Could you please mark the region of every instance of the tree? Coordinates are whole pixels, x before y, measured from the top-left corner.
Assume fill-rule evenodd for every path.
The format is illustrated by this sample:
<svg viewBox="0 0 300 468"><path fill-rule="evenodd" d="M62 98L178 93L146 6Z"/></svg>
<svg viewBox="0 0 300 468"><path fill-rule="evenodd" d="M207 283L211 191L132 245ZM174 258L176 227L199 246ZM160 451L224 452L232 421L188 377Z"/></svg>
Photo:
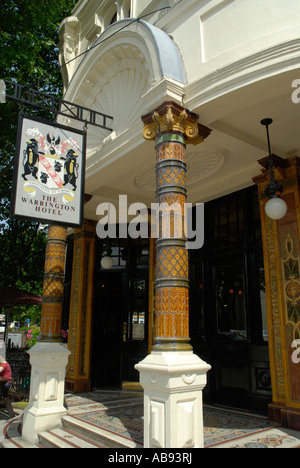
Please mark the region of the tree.
<svg viewBox="0 0 300 468"><path fill-rule="evenodd" d="M0 39L1 54L0 71L0 77L10 78L21 84L37 85L39 89L43 88L45 92L61 91L61 82L58 64L58 51L57 46L59 25L64 18L70 15L72 8L76 5L76 0L1 0L0 11L0 20L1 24Z"/></svg>
<svg viewBox="0 0 300 468"><path fill-rule="evenodd" d="M1 0L0 9L0 78L28 86L54 96L61 96L63 87L59 68L57 43L59 26L62 20L71 14L72 8L76 5L76 0ZM41 293L42 287L46 235L38 223L33 223L10 219L9 212L16 137L17 133L18 114L21 106L15 101L9 99L6 104L0 104L0 260L1 264L0 275L0 286L15 285L33 292ZM49 118L53 117L25 107L26 112L40 117Z"/></svg>

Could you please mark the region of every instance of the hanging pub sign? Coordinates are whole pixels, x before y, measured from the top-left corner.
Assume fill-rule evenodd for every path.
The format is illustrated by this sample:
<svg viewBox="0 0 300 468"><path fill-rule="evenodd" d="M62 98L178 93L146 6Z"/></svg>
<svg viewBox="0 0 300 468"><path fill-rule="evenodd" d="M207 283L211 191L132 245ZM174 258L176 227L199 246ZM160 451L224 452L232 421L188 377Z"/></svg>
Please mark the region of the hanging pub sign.
<svg viewBox="0 0 300 468"><path fill-rule="evenodd" d="M11 207L11 217L49 224L61 224L67 226L78 227L82 225L83 217L83 208L85 165L86 137L85 132L29 116L22 113L20 113L13 181Z"/></svg>

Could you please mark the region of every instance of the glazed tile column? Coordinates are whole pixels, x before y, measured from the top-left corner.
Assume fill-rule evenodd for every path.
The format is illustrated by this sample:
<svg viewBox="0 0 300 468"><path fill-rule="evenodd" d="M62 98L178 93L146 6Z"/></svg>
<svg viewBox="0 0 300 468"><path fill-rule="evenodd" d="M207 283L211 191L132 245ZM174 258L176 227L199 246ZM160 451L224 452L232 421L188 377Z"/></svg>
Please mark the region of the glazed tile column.
<svg viewBox="0 0 300 468"><path fill-rule="evenodd" d="M61 425L61 418L67 413L64 404L64 396L66 367L70 353L61 342L60 332L61 324L66 246L66 228L54 225L49 227L46 249L43 291L43 299L41 319L41 340L29 351L30 361L32 367L29 403L23 415L22 428L22 437L30 443L36 443L40 432L54 428Z"/></svg>
<svg viewBox="0 0 300 468"><path fill-rule="evenodd" d="M186 181L186 143L198 144L203 141L211 131L198 123L198 116L185 110L173 103L166 103L154 112L143 117L145 126L144 138L151 141L155 139L156 149L156 201L159 207L165 207L160 212L159 237L156 243L156 280L155 284L156 314L156 325L155 350L172 351L178 351L191 350L189 335L189 276L188 253L186 249L185 225Z"/></svg>
<svg viewBox="0 0 300 468"><path fill-rule="evenodd" d="M155 311L155 337L152 352L147 358L136 366L140 374L140 380L144 390L144 445L148 448L174 448L203 447L202 391L206 383L206 374L211 367L195 355L189 342L189 279L188 253L186 249L185 225L186 179L186 147L187 143L199 144L209 135L210 130L198 123L198 116L171 102L167 102L153 112L142 117L144 125L144 136L147 141L155 141L156 149L156 201L160 211L160 218L156 248Z"/></svg>
<svg viewBox="0 0 300 468"><path fill-rule="evenodd" d="M41 341L53 342L57 342L61 341L61 337L60 333L61 325L63 298L65 267L66 248L67 240L67 230L64 226L50 225L48 230L48 234L45 257L44 279L43 286L43 300L41 318Z"/></svg>
<svg viewBox="0 0 300 468"><path fill-rule="evenodd" d="M185 149L185 139L182 134L160 134L156 141L156 172L157 180L156 201L160 207L167 207L160 213L159 238L156 243L156 276L155 289L156 311L156 326L155 349L167 351L184 350L191 349L189 343L189 282L188 253L185 247L183 218L186 199L186 190L185 186L186 176ZM176 220L176 209L168 213L168 209L173 203L177 204L179 215ZM168 222L163 226L164 221Z"/></svg>

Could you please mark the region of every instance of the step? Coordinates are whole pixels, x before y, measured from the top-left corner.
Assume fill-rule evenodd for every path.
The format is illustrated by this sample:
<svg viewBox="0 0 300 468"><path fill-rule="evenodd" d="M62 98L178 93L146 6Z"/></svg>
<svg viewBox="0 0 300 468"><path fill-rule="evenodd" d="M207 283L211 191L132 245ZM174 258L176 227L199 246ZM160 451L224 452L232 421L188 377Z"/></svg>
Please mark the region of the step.
<svg viewBox="0 0 300 468"><path fill-rule="evenodd" d="M0 448L81 448L143 448L143 445L119 434L114 433L108 430L93 425L69 415L65 415L62 419L63 426L39 433L39 442L36 444L30 444L21 437L20 432L20 417L16 417L15 419L8 422L4 429L5 440L0 441Z"/></svg>
<svg viewBox="0 0 300 468"><path fill-rule="evenodd" d="M87 440L91 443L97 444L105 448L143 448L142 444L139 443L115 433L85 422L68 415L62 418L63 428L78 436L78 437L82 437Z"/></svg>
<svg viewBox="0 0 300 468"><path fill-rule="evenodd" d="M39 441L40 445L44 448L104 448L98 444L93 443L84 438L79 437L71 432L62 428L56 428L51 430L43 432L39 434Z"/></svg>
<svg viewBox="0 0 300 468"><path fill-rule="evenodd" d="M20 428L21 420L19 416L14 419L9 421L3 428L3 434L5 437L5 439L1 440L0 444L1 448L9 449L12 448L39 448L39 446L35 444L31 444L22 438L20 432Z"/></svg>
<svg viewBox="0 0 300 468"><path fill-rule="evenodd" d="M15 448L13 449L20 448L27 448L31 449L36 448L42 448L37 445L38 444L33 444L29 443L20 437L14 437L13 439L9 439L3 440L0 444L2 449L3 448L8 449Z"/></svg>

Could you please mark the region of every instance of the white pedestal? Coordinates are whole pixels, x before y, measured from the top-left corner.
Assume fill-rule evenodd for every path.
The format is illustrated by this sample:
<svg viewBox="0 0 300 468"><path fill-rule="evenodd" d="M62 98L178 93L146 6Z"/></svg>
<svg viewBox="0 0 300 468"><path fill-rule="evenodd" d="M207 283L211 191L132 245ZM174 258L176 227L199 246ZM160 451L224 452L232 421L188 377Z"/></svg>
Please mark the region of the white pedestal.
<svg viewBox="0 0 300 468"><path fill-rule="evenodd" d="M203 427L203 414L202 391L206 384L206 374L212 368L191 351L183 352L153 352L137 365L136 369L140 372L140 382L144 389L144 448L204 448Z"/></svg>
<svg viewBox="0 0 300 468"><path fill-rule="evenodd" d="M37 344L29 351L32 368L31 375L31 382L29 404L24 413L22 427L22 438L32 443L36 443L40 432L54 428L61 425L61 418L67 413L64 404L65 372L70 352L63 344L59 343L42 342Z"/></svg>

